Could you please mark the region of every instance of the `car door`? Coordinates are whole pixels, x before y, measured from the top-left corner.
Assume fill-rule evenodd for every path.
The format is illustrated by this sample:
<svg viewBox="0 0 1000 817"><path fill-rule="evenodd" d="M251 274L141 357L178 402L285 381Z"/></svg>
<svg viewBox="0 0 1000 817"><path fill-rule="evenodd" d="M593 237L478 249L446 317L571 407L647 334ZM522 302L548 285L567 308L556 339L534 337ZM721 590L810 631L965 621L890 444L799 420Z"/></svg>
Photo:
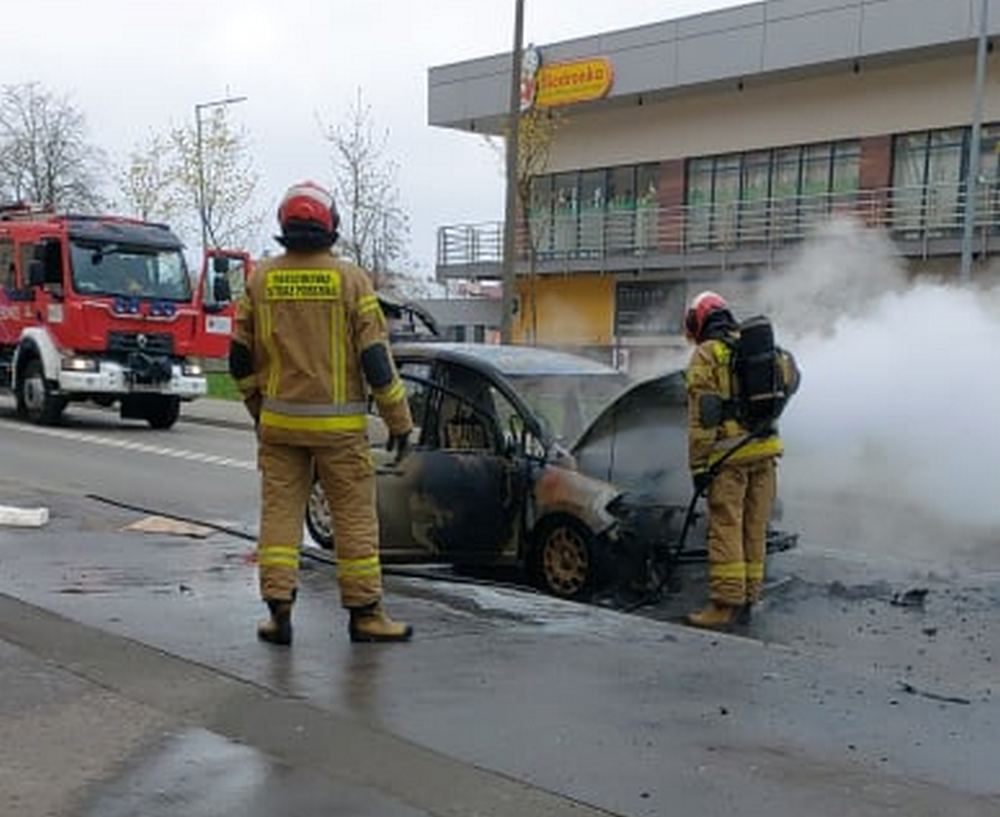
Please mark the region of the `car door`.
<svg viewBox="0 0 1000 817"><path fill-rule="evenodd" d="M453 561L491 561L516 557L520 540L525 481L522 461L515 455L498 417L497 399L503 399L484 374L452 362L439 362L429 371L420 372L404 361L400 365L401 375L411 395L411 410L421 430L410 455L397 465L387 462L379 467L379 497L382 520L394 516L386 531L386 539L409 536L411 545ZM401 530L401 520L408 530Z"/></svg>

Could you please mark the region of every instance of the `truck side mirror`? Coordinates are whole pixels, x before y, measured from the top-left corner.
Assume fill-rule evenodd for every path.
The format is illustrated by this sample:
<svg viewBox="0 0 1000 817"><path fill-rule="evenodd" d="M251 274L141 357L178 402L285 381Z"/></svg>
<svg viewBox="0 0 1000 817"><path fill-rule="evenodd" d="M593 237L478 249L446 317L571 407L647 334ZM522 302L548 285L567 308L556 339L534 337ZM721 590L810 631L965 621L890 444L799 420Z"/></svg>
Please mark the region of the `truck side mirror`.
<svg viewBox="0 0 1000 817"><path fill-rule="evenodd" d="M223 274L218 274L213 279L213 299L215 303L229 303L232 299L232 292L228 278Z"/></svg>

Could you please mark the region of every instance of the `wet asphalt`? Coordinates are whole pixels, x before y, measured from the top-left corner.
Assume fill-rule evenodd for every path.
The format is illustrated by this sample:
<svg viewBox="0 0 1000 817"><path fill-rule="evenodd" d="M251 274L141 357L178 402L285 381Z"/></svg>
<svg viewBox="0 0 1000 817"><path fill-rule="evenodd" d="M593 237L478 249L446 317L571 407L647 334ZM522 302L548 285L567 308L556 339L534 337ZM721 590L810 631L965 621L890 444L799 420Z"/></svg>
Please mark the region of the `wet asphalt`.
<svg viewBox="0 0 1000 817"><path fill-rule="evenodd" d="M308 561L296 615L296 644L291 651L274 651L252 641L252 622L260 612L248 543L218 534L202 540L122 532L139 515L103 506L80 496L95 487L118 498L251 528L256 511L256 478L252 470L159 453L29 434L0 424L4 461L18 463L21 479L0 479L0 501L49 504L54 520L43 532L0 531L0 591L92 629L138 642L265 690L280 700L299 701L564 799L620 814L714 813L753 814L994 814L1000 812L997 755L1000 582L988 571L860 558L811 546L771 559L769 600L749 628L733 636L704 635L669 623L700 600L704 581L697 565L685 570L682 590L639 616L557 601L519 590L412 580L390 581L392 610L416 624L419 639L409 646L360 648L349 645L329 566ZM117 771L89 789L80 814L274 814L375 814L441 813L440 804L407 802L405 785L389 796L336 784L273 749L214 731L195 719L147 740ZM67 427L81 433L240 461L252 460L252 443L238 432L185 426L170 436L87 417ZM927 588L922 607L893 604L894 597L912 588Z"/></svg>

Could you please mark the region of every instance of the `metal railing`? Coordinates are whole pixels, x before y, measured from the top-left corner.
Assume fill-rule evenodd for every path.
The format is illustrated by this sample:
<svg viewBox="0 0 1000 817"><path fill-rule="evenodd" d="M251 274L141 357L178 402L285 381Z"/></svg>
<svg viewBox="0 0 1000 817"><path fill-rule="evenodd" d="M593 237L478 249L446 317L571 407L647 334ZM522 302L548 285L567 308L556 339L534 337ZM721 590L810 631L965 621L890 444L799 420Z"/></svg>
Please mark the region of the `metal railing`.
<svg viewBox="0 0 1000 817"><path fill-rule="evenodd" d="M580 211L531 220L537 258L540 262L651 256L688 256L706 252L729 253L744 249L778 249L806 238L819 224L833 216L851 216L867 226L888 229L893 237L916 248L925 255L933 255L936 240L962 237L965 197L963 187L955 185L927 187L896 187L812 196L736 200L705 205ZM502 262L502 221L443 226L438 231L437 267L498 265ZM1000 185L987 185L977 190L977 251L986 252L990 235L1000 235ZM518 261L528 260L527 229L518 224L517 235Z"/></svg>

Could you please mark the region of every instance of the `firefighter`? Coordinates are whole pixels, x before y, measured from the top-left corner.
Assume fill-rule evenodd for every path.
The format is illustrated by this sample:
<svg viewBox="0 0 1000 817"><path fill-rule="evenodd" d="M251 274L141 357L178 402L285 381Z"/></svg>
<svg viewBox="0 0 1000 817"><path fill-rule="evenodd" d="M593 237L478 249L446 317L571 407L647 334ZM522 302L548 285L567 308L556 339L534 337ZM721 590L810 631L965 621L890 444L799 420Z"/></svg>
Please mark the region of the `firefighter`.
<svg viewBox="0 0 1000 817"><path fill-rule="evenodd" d="M271 615L257 627L259 639L286 646L292 642L291 614L296 595L300 540L314 468L329 502L335 538L337 577L342 605L349 610L349 634L352 641L405 641L412 636L412 628L389 617L383 605L373 467L366 436L366 384L389 431L389 446L401 459L407 450L412 424L407 398L389 349L386 322L366 272L332 254L339 221L332 194L310 181L289 188L277 211L284 254L263 260L256 268L239 303L228 365L258 429L258 462L262 477L262 507L257 555L261 594Z"/></svg>
<svg viewBox="0 0 1000 817"><path fill-rule="evenodd" d="M686 373L688 394L689 460L696 492L707 491L708 521L709 599L704 609L688 614L687 622L698 627L723 628L748 620L752 605L760 600L764 577L766 530L775 494L776 460L783 452L782 442L772 428L748 441L748 431L731 412L719 411L720 416L708 418L709 406L724 407L734 405L734 376L730 363L739 328L725 300L717 293L705 291L694 297L684 319L687 339L696 344ZM719 467L720 459L739 446Z"/></svg>

